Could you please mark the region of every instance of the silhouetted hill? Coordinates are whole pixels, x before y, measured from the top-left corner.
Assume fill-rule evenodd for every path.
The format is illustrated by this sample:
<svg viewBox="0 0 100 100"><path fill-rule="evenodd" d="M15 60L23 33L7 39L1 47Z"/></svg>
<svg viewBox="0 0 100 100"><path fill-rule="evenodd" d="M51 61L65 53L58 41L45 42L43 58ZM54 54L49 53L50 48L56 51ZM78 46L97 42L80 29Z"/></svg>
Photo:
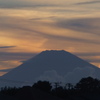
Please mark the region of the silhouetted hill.
<svg viewBox="0 0 100 100"><path fill-rule="evenodd" d="M32 82L32 83L37 81L38 80L47 80L53 82L59 82L57 81L66 82L70 82L74 83L79 81L81 78L89 76L100 78L100 69L93 65L89 63L70 53L63 50L59 51L53 50L49 51L44 51L39 54L33 58L30 59L6 74L1 77L1 78L11 80L27 82Z"/></svg>

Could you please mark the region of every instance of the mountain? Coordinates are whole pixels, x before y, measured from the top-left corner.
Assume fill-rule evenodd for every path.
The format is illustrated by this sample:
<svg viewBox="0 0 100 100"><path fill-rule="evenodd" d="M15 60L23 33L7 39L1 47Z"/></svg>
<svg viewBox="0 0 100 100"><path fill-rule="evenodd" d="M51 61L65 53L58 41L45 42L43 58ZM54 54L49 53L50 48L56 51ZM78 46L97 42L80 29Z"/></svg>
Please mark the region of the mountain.
<svg viewBox="0 0 100 100"><path fill-rule="evenodd" d="M74 83L80 81L78 80L84 77L90 76L98 78L100 78L100 69L97 67L89 63L70 53L63 50L59 51L53 50L47 50L42 52L36 56L23 63L23 64L17 67L11 71L1 77L2 79L11 80L13 81L11 82L19 83L23 84L37 82L35 81L42 80L47 80L53 82L59 81L64 82L69 82Z"/></svg>

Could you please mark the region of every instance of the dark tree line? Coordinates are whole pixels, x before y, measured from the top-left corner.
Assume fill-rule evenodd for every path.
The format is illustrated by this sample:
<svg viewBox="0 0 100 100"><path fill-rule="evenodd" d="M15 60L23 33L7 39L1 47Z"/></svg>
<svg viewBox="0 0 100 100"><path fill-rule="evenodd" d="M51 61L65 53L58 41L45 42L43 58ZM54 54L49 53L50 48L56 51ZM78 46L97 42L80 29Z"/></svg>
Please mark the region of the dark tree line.
<svg viewBox="0 0 100 100"><path fill-rule="evenodd" d="M96 94L100 95L100 80L96 79L97 78L87 77L88 78L83 78L74 86L70 83L66 83L65 86L61 86L59 82L56 82L53 87L52 84L50 82L46 81L38 81L38 82L33 84L33 86L29 87L31 86L27 87L28 88L32 89L30 90L34 89L37 89L42 91L46 93L48 93L54 96L56 96L62 98L66 100L71 98L74 97L79 97L81 98L86 97L93 94L94 95L98 95ZM6 95L15 96L21 89L27 88L24 86L25 87L19 88L14 88L16 87L12 88L8 87L7 89L7 87L1 88L0 94L1 93ZM24 90L27 91L28 91L28 89Z"/></svg>

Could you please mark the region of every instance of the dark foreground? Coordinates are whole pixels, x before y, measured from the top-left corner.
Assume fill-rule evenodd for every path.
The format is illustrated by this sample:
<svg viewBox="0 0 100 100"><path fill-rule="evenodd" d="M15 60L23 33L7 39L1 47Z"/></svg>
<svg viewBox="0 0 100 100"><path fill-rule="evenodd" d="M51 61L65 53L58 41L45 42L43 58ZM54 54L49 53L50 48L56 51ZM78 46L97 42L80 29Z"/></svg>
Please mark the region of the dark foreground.
<svg viewBox="0 0 100 100"><path fill-rule="evenodd" d="M16 87L12 88L8 87L1 88L0 95L0 100L100 100L100 81L97 79L93 79L95 78L87 77L89 78L84 78L82 79L74 86L70 83L65 84L65 86L61 86L59 82L54 83L54 86L52 86L50 82L44 81L39 81L32 86L25 86L21 88L14 88Z"/></svg>

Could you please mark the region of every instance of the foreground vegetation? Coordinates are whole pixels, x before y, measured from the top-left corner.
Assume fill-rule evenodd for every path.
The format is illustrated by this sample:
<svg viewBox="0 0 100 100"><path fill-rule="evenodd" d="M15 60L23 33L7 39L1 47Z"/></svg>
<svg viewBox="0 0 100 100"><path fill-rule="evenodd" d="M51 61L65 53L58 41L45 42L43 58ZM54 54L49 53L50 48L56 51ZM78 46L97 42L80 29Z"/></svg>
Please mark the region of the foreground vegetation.
<svg viewBox="0 0 100 100"><path fill-rule="evenodd" d="M61 86L59 82L54 83L54 86L52 86L52 84L50 82L46 81L38 81L38 82L33 84L33 86L25 86L21 88L14 88L16 87L12 88L8 87L1 88L1 89L0 93L6 95L12 96L16 98L18 98L18 100L22 100L22 99L26 100L31 99L29 100L33 100L32 97L36 98L34 99L37 100L43 100L41 99L35 99L37 98L36 95L38 96L39 93L39 95L41 94L45 95L50 94L48 95L56 97L66 100L100 100L100 80L90 77L86 77L88 78L82 78L74 87L71 83L67 83L63 86Z"/></svg>

